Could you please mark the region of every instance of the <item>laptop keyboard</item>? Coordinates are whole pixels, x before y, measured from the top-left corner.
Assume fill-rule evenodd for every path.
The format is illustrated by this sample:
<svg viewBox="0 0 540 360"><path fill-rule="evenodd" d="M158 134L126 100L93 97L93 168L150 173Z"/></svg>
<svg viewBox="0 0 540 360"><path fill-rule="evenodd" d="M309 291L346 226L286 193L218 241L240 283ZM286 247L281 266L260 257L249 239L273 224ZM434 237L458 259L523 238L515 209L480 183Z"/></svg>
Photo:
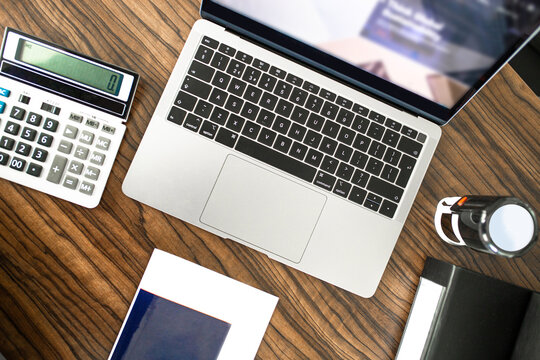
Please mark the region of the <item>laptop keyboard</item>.
<svg viewBox="0 0 540 360"><path fill-rule="evenodd" d="M208 37L203 37L167 119L183 127L315 185L357 204L391 218L395 213L427 136L394 120L265 62Z"/></svg>

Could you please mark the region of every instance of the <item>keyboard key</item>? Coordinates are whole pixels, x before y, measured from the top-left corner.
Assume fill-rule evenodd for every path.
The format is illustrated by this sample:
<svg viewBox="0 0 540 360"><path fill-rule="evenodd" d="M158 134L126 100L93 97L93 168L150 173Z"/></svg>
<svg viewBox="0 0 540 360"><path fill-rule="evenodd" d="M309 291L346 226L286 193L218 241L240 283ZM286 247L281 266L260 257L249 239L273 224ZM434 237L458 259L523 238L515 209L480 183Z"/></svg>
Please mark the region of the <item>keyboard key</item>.
<svg viewBox="0 0 540 360"><path fill-rule="evenodd" d="M397 207L397 205L387 200L384 200L379 210L379 213L388 217L391 218L393 217L396 211Z"/></svg>
<svg viewBox="0 0 540 360"><path fill-rule="evenodd" d="M47 178L47 180L54 183L59 184L65 169L67 162L67 158L66 158L62 156L56 155L51 165Z"/></svg>
<svg viewBox="0 0 540 360"><path fill-rule="evenodd" d="M307 120L309 115L309 111L305 109L298 106L295 106L295 107L290 117L291 119L292 120L300 124L305 124Z"/></svg>
<svg viewBox="0 0 540 360"><path fill-rule="evenodd" d="M324 156L323 160L320 167L323 170L329 173L333 174L336 170L338 166L339 162L338 160L330 156Z"/></svg>
<svg viewBox="0 0 540 360"><path fill-rule="evenodd" d="M195 59L196 59L206 64L210 63L212 57L214 53L215 52L211 49L203 45L200 45L195 55Z"/></svg>
<svg viewBox="0 0 540 360"><path fill-rule="evenodd" d="M348 181L350 180L355 170L353 166L347 164L342 162L343 163L340 163L338 168L336 174L338 177Z"/></svg>
<svg viewBox="0 0 540 360"><path fill-rule="evenodd" d="M423 146L422 144L411 139L405 136L402 136L400 141L397 147L397 149L402 151L407 154L411 155L415 157L418 157L420 153Z"/></svg>
<svg viewBox="0 0 540 360"><path fill-rule="evenodd" d="M30 163L26 172L28 174L35 177L40 177L41 173L42 173L43 167L39 165L34 163Z"/></svg>
<svg viewBox="0 0 540 360"><path fill-rule="evenodd" d="M44 123L43 128L44 129L52 132L56 132L57 128L58 128L59 122L53 119L47 118L46 119Z"/></svg>
<svg viewBox="0 0 540 360"><path fill-rule="evenodd" d="M381 174L381 178L392 183L395 181L399 172L399 169L390 165L386 164L383 169L383 170Z"/></svg>
<svg viewBox="0 0 540 360"><path fill-rule="evenodd" d="M227 120L226 127L229 129L236 132L240 132L245 122L245 120L241 117L237 115L233 114L231 114L228 121Z"/></svg>
<svg viewBox="0 0 540 360"><path fill-rule="evenodd" d="M10 158L8 154L1 152L0 153L0 165L2 165L4 166L8 164Z"/></svg>
<svg viewBox="0 0 540 360"><path fill-rule="evenodd" d="M291 114L293 110L294 106L293 104L283 99L280 99L274 111L278 114L288 118Z"/></svg>
<svg viewBox="0 0 540 360"><path fill-rule="evenodd" d="M248 102L245 102L243 109L242 107L241 116L242 116L250 120L255 120L260 109L258 106Z"/></svg>
<svg viewBox="0 0 540 360"><path fill-rule="evenodd" d="M230 95L227 100L226 103L225 107L226 109L235 113L239 113L245 101L240 98L233 95Z"/></svg>
<svg viewBox="0 0 540 360"><path fill-rule="evenodd" d="M367 173L358 169L356 169L352 178L351 182L356 185L363 188L365 187L370 177L371 176Z"/></svg>
<svg viewBox="0 0 540 360"><path fill-rule="evenodd" d="M284 153L288 153L290 148L292 144L292 140L289 138L285 137L282 135L278 135L273 147L277 150L280 151Z"/></svg>
<svg viewBox="0 0 540 360"><path fill-rule="evenodd" d="M277 116L277 118L272 127L272 129L280 133L285 135L288 131L290 126L291 126L291 121L288 120L280 116Z"/></svg>
<svg viewBox="0 0 540 360"><path fill-rule="evenodd" d="M303 142L305 144L315 148L318 148L320 143L322 139L322 135L312 130L309 130Z"/></svg>
<svg viewBox="0 0 540 360"><path fill-rule="evenodd" d="M3 135L0 139L0 147L5 149L8 150L12 150L15 144L15 140L11 138L4 136Z"/></svg>
<svg viewBox="0 0 540 360"><path fill-rule="evenodd" d="M263 90L253 87L255 86L249 85L243 97L246 100L256 104L258 103L262 95Z"/></svg>
<svg viewBox="0 0 540 360"><path fill-rule="evenodd" d="M385 123L385 127L386 126L398 132L401 130L402 125L395 121L389 118L387 118Z"/></svg>
<svg viewBox="0 0 540 360"><path fill-rule="evenodd" d="M88 148L78 145L74 153L74 155L75 157L80 159L85 160L88 158L89 150Z"/></svg>
<svg viewBox="0 0 540 360"><path fill-rule="evenodd" d="M308 96L307 92L299 88L295 87L292 91L291 95L289 99L290 100L294 103L298 105L303 106L306 101Z"/></svg>
<svg viewBox="0 0 540 360"><path fill-rule="evenodd" d="M353 147L363 152L367 152L369 146L371 142L371 139L361 134L357 134L357 135L353 143Z"/></svg>
<svg viewBox="0 0 540 360"><path fill-rule="evenodd" d="M337 181L334 187L333 193L334 193L345 198L347 198L348 195L352 186L352 185L340 179L337 179Z"/></svg>
<svg viewBox="0 0 540 360"><path fill-rule="evenodd" d="M78 128L70 125L67 125L64 130L63 136L71 139L75 139L78 133Z"/></svg>
<svg viewBox="0 0 540 360"><path fill-rule="evenodd" d="M306 135L307 130L306 128L298 124L294 123L292 123L292 125L288 134L288 136L300 142L303 140L305 133Z"/></svg>
<svg viewBox="0 0 540 360"><path fill-rule="evenodd" d="M352 125L352 129L358 132L363 134L366 133L367 129L368 129L371 122L367 119L363 117L359 116L355 116L355 117L354 121Z"/></svg>
<svg viewBox="0 0 540 360"><path fill-rule="evenodd" d="M6 103L2 101L0 101L0 114L3 114L6 108Z"/></svg>
<svg viewBox="0 0 540 360"><path fill-rule="evenodd" d="M242 75L246 67L246 65L232 58L226 70L227 73L236 77L240 78Z"/></svg>
<svg viewBox="0 0 540 360"><path fill-rule="evenodd" d="M15 119L18 120L22 120L24 117L26 113L27 112L23 109L15 106L13 106L10 115L10 117Z"/></svg>
<svg viewBox="0 0 540 360"><path fill-rule="evenodd" d="M78 184L79 180L77 178L68 175L68 176L65 177L63 184L63 186L70 189L75 190Z"/></svg>
<svg viewBox="0 0 540 360"><path fill-rule="evenodd" d="M32 156L33 159L41 162L45 162L47 158L48 154L48 152L47 151L43 149L35 148L33 153Z"/></svg>
<svg viewBox="0 0 540 360"><path fill-rule="evenodd" d="M316 113L318 113L321 109L323 105L324 101L323 99L319 97L314 95L310 95L305 105L307 109Z"/></svg>
<svg viewBox="0 0 540 360"><path fill-rule="evenodd" d="M15 170L20 171L22 172L26 166L26 161L22 159L15 157L13 157L10 162L9 165L9 167Z"/></svg>
<svg viewBox="0 0 540 360"><path fill-rule="evenodd" d="M219 51L227 55L232 56L236 53L236 50L233 48L229 46L222 43L219 47Z"/></svg>
<svg viewBox="0 0 540 360"><path fill-rule="evenodd" d="M191 94L204 99L208 99L212 88L210 85L203 82L195 78L188 75L186 76L182 85L182 90L183 90Z"/></svg>
<svg viewBox="0 0 540 360"><path fill-rule="evenodd" d="M271 66L269 72L271 75L275 76L280 79L285 79L286 75L286 72L274 66Z"/></svg>
<svg viewBox="0 0 540 360"><path fill-rule="evenodd" d="M374 193L397 203L401 200L404 190L386 181L373 176L372 176L367 186L368 190Z"/></svg>
<svg viewBox="0 0 540 360"><path fill-rule="evenodd" d="M226 129L222 127L220 127L217 134L216 139L216 141L222 144L232 148L235 144L239 136L238 134Z"/></svg>
<svg viewBox="0 0 540 360"><path fill-rule="evenodd" d="M292 175L300 178L311 183L315 175L316 169L287 155L281 153L275 150L266 147L244 137L240 137L239 141L235 148L238 151L279 169Z"/></svg>
<svg viewBox="0 0 540 360"><path fill-rule="evenodd" d="M421 143L425 143L425 142L427 139L427 135L423 134L424 133L419 133L417 137L417 140Z"/></svg>
<svg viewBox="0 0 540 360"><path fill-rule="evenodd" d="M204 118L209 118L210 115L213 109L213 105L205 101L201 100L199 100L194 110L194 113Z"/></svg>
<svg viewBox="0 0 540 360"><path fill-rule="evenodd" d="M95 188L95 185L91 183L87 182L83 182L80 187L79 192L80 192L86 195L90 196L92 195Z"/></svg>
<svg viewBox="0 0 540 360"><path fill-rule="evenodd" d="M252 65L258 69L265 72L269 70L270 66L269 64L261 60L257 59L255 59Z"/></svg>
<svg viewBox="0 0 540 360"><path fill-rule="evenodd" d="M29 124L36 126L40 126L42 120L42 116L38 114L31 112L28 115L26 122Z"/></svg>
<svg viewBox="0 0 540 360"><path fill-rule="evenodd" d="M209 101L214 104L219 106L223 106L224 105L228 95L226 92L216 87L217 88L213 88L211 95L210 93Z"/></svg>
<svg viewBox="0 0 540 360"><path fill-rule="evenodd" d="M218 48L219 42L207 36L204 36L201 42L203 44L214 49L216 49Z"/></svg>
<svg viewBox="0 0 540 360"><path fill-rule="evenodd" d="M308 150L308 147L300 143L295 141L292 145L289 154L297 159L302 160L303 160Z"/></svg>
<svg viewBox="0 0 540 360"><path fill-rule="evenodd" d="M12 135L17 136L19 133L20 129L20 125L16 123L9 121L6 124L4 131L9 134Z"/></svg>
<svg viewBox="0 0 540 360"><path fill-rule="evenodd" d="M16 148L15 152L20 155L26 156L30 156L29 155L32 149L32 147L28 144L21 142L19 142L16 147Z"/></svg>
<svg viewBox="0 0 540 360"><path fill-rule="evenodd" d="M230 58L222 53L217 53L217 51L214 55L210 64L213 67L218 69L222 71L225 71L229 62Z"/></svg>
<svg viewBox="0 0 540 360"><path fill-rule="evenodd" d="M210 118L211 121L220 125L224 125L229 115L229 112L223 109L216 107L215 107Z"/></svg>
<svg viewBox="0 0 540 360"><path fill-rule="evenodd" d="M375 121L380 124L384 124L386 117L381 114L376 112L372 110L373 111L370 111L368 118Z"/></svg>
<svg viewBox="0 0 540 360"><path fill-rule="evenodd" d="M326 190L330 191L332 190L337 179L333 176L326 173L322 171L319 171L315 179L314 184Z"/></svg>
<svg viewBox="0 0 540 360"><path fill-rule="evenodd" d="M259 103L259 105L271 111L274 109L277 103L278 99L276 96L271 94L265 91Z"/></svg>
<svg viewBox="0 0 540 360"><path fill-rule="evenodd" d="M341 127L337 140L348 145L350 145L354 142L355 133L354 131L345 127Z"/></svg>
<svg viewBox="0 0 540 360"><path fill-rule="evenodd" d="M322 115L332 120L336 118L339 108L338 106L334 104L327 101L326 101L323 106L321 112Z"/></svg>
<svg viewBox="0 0 540 360"><path fill-rule="evenodd" d="M258 86L259 87L269 92L273 91L274 87L277 83L277 79L274 77L267 74L263 74L259 83Z"/></svg>
<svg viewBox="0 0 540 360"><path fill-rule="evenodd" d="M242 131L242 134L254 140L256 139L260 131L261 127L261 126L253 122L249 121L247 121Z"/></svg>
<svg viewBox="0 0 540 360"><path fill-rule="evenodd" d="M208 66L203 64L203 63L197 61L193 61L187 73L205 82L211 82L209 81L213 78L215 71L215 70Z"/></svg>
<svg viewBox="0 0 540 360"><path fill-rule="evenodd" d="M386 146L376 141L372 141L371 145L369 149L368 154L374 156L375 158L382 159L383 156L386 150Z"/></svg>
<svg viewBox="0 0 540 360"><path fill-rule="evenodd" d="M398 166L400 170L400 172L396 181L396 184L404 188L407 184L414 168L416 161L415 159L410 157L407 155L403 154L403 155Z"/></svg>
<svg viewBox="0 0 540 360"><path fill-rule="evenodd" d="M83 121L84 117L81 115L73 113L70 113L69 118L69 120L79 123L81 123Z"/></svg>
<svg viewBox="0 0 540 360"><path fill-rule="evenodd" d="M345 126L350 127L353 122L353 120L355 116L351 111L346 110L342 108L339 112L336 121Z"/></svg>
<svg viewBox="0 0 540 360"><path fill-rule="evenodd" d="M261 132L258 138L258 141L263 144L268 146L272 146L277 135L275 132L265 128L262 128Z"/></svg>
<svg viewBox="0 0 540 360"><path fill-rule="evenodd" d="M324 137L319 148L321 151L329 155L333 155L337 147L338 142L327 137Z"/></svg>
<svg viewBox="0 0 540 360"><path fill-rule="evenodd" d="M72 160L69 165L68 168L68 172L75 173L73 174L80 175L82 172L84 167L83 163L73 160Z"/></svg>
<svg viewBox="0 0 540 360"><path fill-rule="evenodd" d="M239 79L233 78L230 83L227 90L229 92L240 97L242 96L244 92L247 87L247 83L246 83Z"/></svg>
<svg viewBox="0 0 540 360"><path fill-rule="evenodd" d="M273 92L274 94L286 99L288 99L292 91L292 85L280 80L277 84Z"/></svg>
<svg viewBox="0 0 540 360"><path fill-rule="evenodd" d="M335 156L339 159L343 161L348 162L351 157L353 153L353 149L343 144L339 144L337 149L335 153Z"/></svg>
<svg viewBox="0 0 540 360"><path fill-rule="evenodd" d="M248 67L243 76L242 79L253 85L257 84L261 76L261 71L258 70L252 67Z"/></svg>
<svg viewBox="0 0 540 360"><path fill-rule="evenodd" d="M323 126L322 131L323 134L328 136L332 138L336 138L341 127L339 125L332 121L326 121Z"/></svg>
<svg viewBox="0 0 540 360"><path fill-rule="evenodd" d="M27 140L30 141L34 141L37 135L37 131L34 129L27 127L25 127L22 132L21 135L22 138Z"/></svg>
<svg viewBox="0 0 540 360"><path fill-rule="evenodd" d="M359 104L355 103L352 108L352 111L362 116L367 117L369 113L369 109Z"/></svg>
<svg viewBox="0 0 540 360"><path fill-rule="evenodd" d="M365 201L364 200L364 205L365 207L374 211L378 211L379 208L383 200L380 196L375 195L371 193L368 193L368 194Z"/></svg>
<svg viewBox="0 0 540 360"><path fill-rule="evenodd" d="M311 113L308 120L306 125L310 128L314 130L319 131L321 130L324 124L324 118L314 113Z"/></svg>
<svg viewBox="0 0 540 360"><path fill-rule="evenodd" d="M364 168L369 158L369 156L365 154L355 150L350 161L350 164L360 169Z"/></svg>
<svg viewBox="0 0 540 360"><path fill-rule="evenodd" d="M389 129L386 129L385 133L383 137L382 142L393 147L395 147L396 146L398 142L400 137L399 133Z"/></svg>
<svg viewBox="0 0 540 360"><path fill-rule="evenodd" d="M200 117L190 113L187 116L183 126L184 127L192 131L197 132L199 129L202 123L203 119Z"/></svg>
<svg viewBox="0 0 540 360"><path fill-rule="evenodd" d="M368 136L377 140L381 140L382 137L385 130L385 128L381 125L377 123L373 122L372 122L367 132L367 134Z"/></svg>
<svg viewBox="0 0 540 360"><path fill-rule="evenodd" d="M319 95L323 98L331 102L334 102L336 99L336 94L327 90L323 88L323 89L320 90Z"/></svg>
<svg viewBox="0 0 540 360"><path fill-rule="evenodd" d="M386 152L383 160L388 163L389 163L392 165L397 166L398 163L401 156L401 152L398 151L393 149L389 148Z"/></svg>
<svg viewBox="0 0 540 360"><path fill-rule="evenodd" d="M103 165L104 162L106 157L105 154L95 151L94 151L90 157L90 162L96 165Z"/></svg>
<svg viewBox="0 0 540 360"><path fill-rule="evenodd" d="M413 139L417 139L416 138L418 134L418 132L417 131L410 128L404 125L401 130L401 133Z"/></svg>
<svg viewBox="0 0 540 360"><path fill-rule="evenodd" d="M9 97L11 93L11 91L7 89L0 87L0 96L7 97Z"/></svg>
<svg viewBox="0 0 540 360"><path fill-rule="evenodd" d="M70 142L65 140L61 140L58 147L58 151L66 154L70 154L72 150L73 145L74 144Z"/></svg>
<svg viewBox="0 0 540 360"><path fill-rule="evenodd" d="M307 163L316 167L319 167L320 163L321 163L324 156L324 154L314 149L309 149L305 160Z"/></svg>
<svg viewBox="0 0 540 360"><path fill-rule="evenodd" d="M39 137L37 142L41 145L46 147L50 147L52 144L53 140L53 136L44 133L40 133Z"/></svg>
<svg viewBox="0 0 540 360"><path fill-rule="evenodd" d="M256 121L260 124L267 127L271 127L276 115L273 113L264 109L261 109L258 116Z"/></svg>
<svg viewBox="0 0 540 360"><path fill-rule="evenodd" d="M374 175L378 176L382 170L383 164L384 166L383 162L374 158L370 157L366 166L365 170L370 173Z"/></svg>
<svg viewBox="0 0 540 360"><path fill-rule="evenodd" d="M218 71L214 77L211 84L223 90L225 90L227 87L231 79L231 76L220 71Z"/></svg>
<svg viewBox="0 0 540 360"><path fill-rule="evenodd" d="M349 196L348 199L360 205L363 205L365 199L367 194L367 191L356 186L353 186L353 187Z"/></svg>
<svg viewBox="0 0 540 360"><path fill-rule="evenodd" d="M236 59L241 61L247 64L251 64L252 60L253 62L253 57L241 51L238 51L235 56Z"/></svg>
<svg viewBox="0 0 540 360"><path fill-rule="evenodd" d="M303 89L308 91L314 94L318 94L320 90L320 87L305 80L302 86Z"/></svg>
<svg viewBox="0 0 540 360"><path fill-rule="evenodd" d="M300 78L296 76L289 73L286 77L286 81L292 84L297 86L301 86L303 82L304 81Z"/></svg>
<svg viewBox="0 0 540 360"><path fill-rule="evenodd" d="M199 132L202 135L210 139L214 138L218 130L219 126L209 121L205 120L203 123Z"/></svg>

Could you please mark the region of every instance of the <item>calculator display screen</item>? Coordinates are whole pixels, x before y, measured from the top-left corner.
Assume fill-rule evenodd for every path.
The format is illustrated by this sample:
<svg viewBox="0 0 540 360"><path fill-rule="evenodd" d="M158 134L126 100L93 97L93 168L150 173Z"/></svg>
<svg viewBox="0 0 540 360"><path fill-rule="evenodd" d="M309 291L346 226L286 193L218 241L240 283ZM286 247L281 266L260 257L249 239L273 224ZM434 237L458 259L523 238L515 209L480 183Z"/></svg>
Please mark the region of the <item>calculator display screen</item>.
<svg viewBox="0 0 540 360"><path fill-rule="evenodd" d="M17 52L15 58L20 61L39 68L75 81L116 96L120 90L123 78L123 74L108 69L66 54L49 48L20 38Z"/></svg>

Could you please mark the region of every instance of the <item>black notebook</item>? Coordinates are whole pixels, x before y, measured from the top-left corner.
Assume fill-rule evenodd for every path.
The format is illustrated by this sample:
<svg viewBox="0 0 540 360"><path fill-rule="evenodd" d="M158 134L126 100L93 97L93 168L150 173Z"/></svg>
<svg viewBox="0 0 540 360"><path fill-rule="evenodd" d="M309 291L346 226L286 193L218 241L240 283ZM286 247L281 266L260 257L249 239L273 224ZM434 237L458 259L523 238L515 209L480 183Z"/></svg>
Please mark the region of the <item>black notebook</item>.
<svg viewBox="0 0 540 360"><path fill-rule="evenodd" d="M540 359L540 293L523 288L428 257L425 265L397 355L395 360L414 359L435 359L439 360L454 359L494 360L501 359Z"/></svg>

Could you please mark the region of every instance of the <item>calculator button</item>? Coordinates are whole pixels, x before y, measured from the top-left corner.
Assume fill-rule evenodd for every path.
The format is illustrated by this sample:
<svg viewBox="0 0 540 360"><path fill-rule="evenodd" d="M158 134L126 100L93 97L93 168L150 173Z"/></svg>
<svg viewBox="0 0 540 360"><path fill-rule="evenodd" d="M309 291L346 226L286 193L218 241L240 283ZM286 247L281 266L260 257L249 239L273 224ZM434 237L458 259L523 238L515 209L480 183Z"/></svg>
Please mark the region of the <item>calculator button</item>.
<svg viewBox="0 0 540 360"><path fill-rule="evenodd" d="M9 161L9 155L5 153L1 152L0 153L0 165L7 165Z"/></svg>
<svg viewBox="0 0 540 360"><path fill-rule="evenodd" d="M5 132L12 135L18 135L20 129L20 125L16 123L9 121L8 121L5 128Z"/></svg>
<svg viewBox="0 0 540 360"><path fill-rule="evenodd" d="M27 112L23 109L18 107L13 106L12 109L10 116L11 117L18 120L22 120L24 117L26 113Z"/></svg>
<svg viewBox="0 0 540 360"><path fill-rule="evenodd" d="M52 145L53 140L53 136L47 134L41 133L40 134L38 140L38 142L39 144L44 146L49 147Z"/></svg>
<svg viewBox="0 0 540 360"><path fill-rule="evenodd" d="M25 166L26 166L26 162L25 160L14 157L11 161L9 167L10 165L10 168L20 171L23 171Z"/></svg>
<svg viewBox="0 0 540 360"><path fill-rule="evenodd" d="M66 177L63 183L63 186L70 189L76 189L79 180L77 178L70 176L66 176Z"/></svg>
<svg viewBox="0 0 540 360"><path fill-rule="evenodd" d="M103 150L108 150L108 149L110 145L110 140L106 138L102 137L99 137L96 143L96 148Z"/></svg>
<svg viewBox="0 0 540 360"><path fill-rule="evenodd" d="M73 144L65 140L61 140L61 141L58 147L58 151L59 151L66 154L70 154L73 146Z"/></svg>
<svg viewBox="0 0 540 360"><path fill-rule="evenodd" d="M25 143L21 142L20 141L17 145L15 152L18 154L25 156L28 156L30 153L32 149L33 148L29 145Z"/></svg>
<svg viewBox="0 0 540 360"><path fill-rule="evenodd" d="M80 159L85 160L88 158L89 150L89 149L78 145L75 151L74 156Z"/></svg>
<svg viewBox="0 0 540 360"><path fill-rule="evenodd" d="M89 183L87 182L83 182L79 190L80 192L91 196L94 190L94 184Z"/></svg>
<svg viewBox="0 0 540 360"><path fill-rule="evenodd" d="M37 148L35 148L33 153L32 156L33 159L41 162L45 162L47 158L48 154L49 153L45 150Z"/></svg>
<svg viewBox="0 0 540 360"><path fill-rule="evenodd" d="M73 139L75 139L78 133L78 129L76 127L69 125L67 125L64 131L63 135L68 138Z"/></svg>
<svg viewBox="0 0 540 360"><path fill-rule="evenodd" d="M11 92L10 90L3 88L0 87L0 96L9 97Z"/></svg>
<svg viewBox="0 0 540 360"><path fill-rule="evenodd" d="M97 152L93 152L93 153L90 158L90 162L97 165L103 165L105 159L105 155L101 153Z"/></svg>
<svg viewBox="0 0 540 360"><path fill-rule="evenodd" d="M56 155L54 159L48 174L47 179L49 181L54 183L59 184L66 166L67 162L67 158L57 155Z"/></svg>
<svg viewBox="0 0 540 360"><path fill-rule="evenodd" d="M2 138L0 138L0 147L8 150L12 150L14 146L15 142L15 140L5 136L2 136Z"/></svg>
<svg viewBox="0 0 540 360"><path fill-rule="evenodd" d="M19 97L19 102L26 104L29 104L30 98L30 97L21 94Z"/></svg>
<svg viewBox="0 0 540 360"><path fill-rule="evenodd" d="M95 121L96 120L87 119L85 125L86 125L95 129L97 129L99 126L99 122Z"/></svg>
<svg viewBox="0 0 540 360"><path fill-rule="evenodd" d="M68 168L68 171L75 174L80 175L82 172L84 165L80 162L72 160Z"/></svg>
<svg viewBox="0 0 540 360"><path fill-rule="evenodd" d="M90 145L93 143L94 135L93 133L87 131L83 131L81 135L79 140L80 142L85 144Z"/></svg>
<svg viewBox="0 0 540 360"><path fill-rule="evenodd" d="M22 138L30 141L34 141L36 137L37 133L37 131L33 129L26 127L25 127L22 132L21 136Z"/></svg>
<svg viewBox="0 0 540 360"><path fill-rule="evenodd" d="M98 179L100 172L100 170L94 167L88 166L84 171L84 176L89 179L94 181Z"/></svg>
<svg viewBox="0 0 540 360"><path fill-rule="evenodd" d="M42 120L42 116L41 115L30 112L28 115L26 122L32 125L39 126L40 126Z"/></svg>
<svg viewBox="0 0 540 360"><path fill-rule="evenodd" d="M76 122L81 123L83 119L83 116L73 113L72 112L69 116L69 119Z"/></svg>
<svg viewBox="0 0 540 360"><path fill-rule="evenodd" d="M114 135L115 131L115 128L111 126L107 125L103 125L102 130L103 131L111 135Z"/></svg>
<svg viewBox="0 0 540 360"><path fill-rule="evenodd" d="M0 102L0 114L4 113L5 107L6 107L6 103L5 103L1 101Z"/></svg>
<svg viewBox="0 0 540 360"><path fill-rule="evenodd" d="M46 130L53 132L56 132L57 128L58 128L59 122L55 120L48 118L46 118L43 128Z"/></svg>
<svg viewBox="0 0 540 360"><path fill-rule="evenodd" d="M43 168L43 167L37 164L31 163L30 164L26 172L27 172L27 174L37 177L38 177L41 175Z"/></svg>

